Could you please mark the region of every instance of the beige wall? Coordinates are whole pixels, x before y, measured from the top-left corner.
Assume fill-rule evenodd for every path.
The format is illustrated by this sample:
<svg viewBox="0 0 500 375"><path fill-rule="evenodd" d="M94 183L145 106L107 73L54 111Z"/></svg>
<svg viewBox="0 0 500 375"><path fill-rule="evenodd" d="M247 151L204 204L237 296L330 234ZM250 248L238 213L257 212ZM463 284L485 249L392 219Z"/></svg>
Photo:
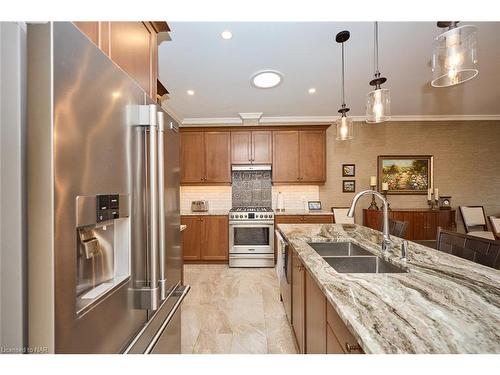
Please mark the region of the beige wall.
<svg viewBox="0 0 500 375"><path fill-rule="evenodd" d="M411 154L434 155L434 186L439 188L440 195L452 195L452 205L458 208L459 205L485 205L486 214L500 214L500 123L496 121L456 121L454 122L390 122L385 124L371 125L359 122L354 124L354 139L349 141L335 141L335 126L331 126L327 132L327 183L320 187L320 197L325 207L336 206L348 206L353 198L354 193L342 193L341 163L356 163L356 192L369 188L369 175L377 175L377 156L385 154ZM426 195L390 195L389 200L393 208L404 208L427 207ZM369 206L370 198L366 197L359 202L355 221L362 223L361 209ZM457 208L457 222L459 231L463 228Z"/></svg>

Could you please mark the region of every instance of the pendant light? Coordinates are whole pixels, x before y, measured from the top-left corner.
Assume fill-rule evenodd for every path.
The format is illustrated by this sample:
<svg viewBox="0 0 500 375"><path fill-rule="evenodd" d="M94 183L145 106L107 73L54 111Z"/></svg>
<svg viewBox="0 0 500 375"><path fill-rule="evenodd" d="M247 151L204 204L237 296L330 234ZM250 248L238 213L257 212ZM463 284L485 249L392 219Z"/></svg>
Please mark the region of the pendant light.
<svg viewBox="0 0 500 375"><path fill-rule="evenodd" d="M342 97L342 105L338 112L341 113L341 117L336 120L336 140L348 140L353 138L353 123L352 119L347 117L346 114L350 109L346 107L345 101L344 84L344 43L349 39L350 35L350 31L340 31L336 36L336 42L341 44L342 62L342 89L341 93Z"/></svg>
<svg viewBox="0 0 500 375"><path fill-rule="evenodd" d="M370 86L375 86L374 90L367 94L366 117L366 123L381 123L389 120L391 116L391 107L390 109L391 102L389 89L382 89L380 86L388 80L380 75L378 63L378 22L374 22L374 74L375 78L369 82Z"/></svg>
<svg viewBox="0 0 500 375"><path fill-rule="evenodd" d="M432 80L431 85L434 87L446 87L462 83L473 78L478 74L477 63L477 28L470 25L466 25L457 27L458 21L441 21L436 23L439 28L448 28L434 40L432 60Z"/></svg>

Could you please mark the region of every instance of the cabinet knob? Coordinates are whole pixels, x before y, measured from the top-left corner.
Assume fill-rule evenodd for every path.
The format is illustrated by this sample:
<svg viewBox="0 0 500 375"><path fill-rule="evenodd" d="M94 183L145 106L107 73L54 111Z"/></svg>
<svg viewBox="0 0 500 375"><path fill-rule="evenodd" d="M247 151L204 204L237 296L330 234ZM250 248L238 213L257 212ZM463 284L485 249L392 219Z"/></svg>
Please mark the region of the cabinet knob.
<svg viewBox="0 0 500 375"><path fill-rule="evenodd" d="M346 342L345 346L346 350L348 353L357 352L361 350L361 347L358 345L352 345Z"/></svg>

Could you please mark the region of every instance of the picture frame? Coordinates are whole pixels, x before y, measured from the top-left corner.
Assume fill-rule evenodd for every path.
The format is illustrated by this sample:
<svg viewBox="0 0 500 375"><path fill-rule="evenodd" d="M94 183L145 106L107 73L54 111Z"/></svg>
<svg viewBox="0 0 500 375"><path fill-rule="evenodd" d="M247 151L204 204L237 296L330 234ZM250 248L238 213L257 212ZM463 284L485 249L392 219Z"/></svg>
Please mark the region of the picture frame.
<svg viewBox="0 0 500 375"><path fill-rule="evenodd" d="M378 190L382 192L382 183L388 183L389 189L386 194L401 195L423 195L427 194L428 190L433 188L433 155L380 155L378 158L377 180Z"/></svg>
<svg viewBox="0 0 500 375"><path fill-rule="evenodd" d="M343 180L342 183L342 192L345 193L354 193L356 189L356 181L354 180Z"/></svg>
<svg viewBox="0 0 500 375"><path fill-rule="evenodd" d="M355 177L355 164L342 164L342 177Z"/></svg>
<svg viewBox="0 0 500 375"><path fill-rule="evenodd" d="M321 202L322 201L308 201L308 207L309 211L320 211L322 209Z"/></svg>

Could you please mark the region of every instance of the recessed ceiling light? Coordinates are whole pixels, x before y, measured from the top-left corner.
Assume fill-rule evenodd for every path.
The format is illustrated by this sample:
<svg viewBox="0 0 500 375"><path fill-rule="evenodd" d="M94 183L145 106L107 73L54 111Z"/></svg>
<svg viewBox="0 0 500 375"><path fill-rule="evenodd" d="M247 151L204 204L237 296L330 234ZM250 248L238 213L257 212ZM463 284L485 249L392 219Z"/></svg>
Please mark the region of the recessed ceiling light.
<svg viewBox="0 0 500 375"><path fill-rule="evenodd" d="M308 90L309 94L313 94L316 93L316 89L315 88L311 88Z"/></svg>
<svg viewBox="0 0 500 375"><path fill-rule="evenodd" d="M233 35L232 36L232 32L229 30L225 30L221 33L221 37L226 40L227 40L231 39Z"/></svg>
<svg viewBox="0 0 500 375"><path fill-rule="evenodd" d="M193 96L195 93L195 91L193 90L187 90L187 94L191 96Z"/></svg>
<svg viewBox="0 0 500 375"><path fill-rule="evenodd" d="M252 78L252 83L255 87L260 88L271 88L275 87L281 83L282 79L282 75L280 72L269 70L261 71L255 74Z"/></svg>

